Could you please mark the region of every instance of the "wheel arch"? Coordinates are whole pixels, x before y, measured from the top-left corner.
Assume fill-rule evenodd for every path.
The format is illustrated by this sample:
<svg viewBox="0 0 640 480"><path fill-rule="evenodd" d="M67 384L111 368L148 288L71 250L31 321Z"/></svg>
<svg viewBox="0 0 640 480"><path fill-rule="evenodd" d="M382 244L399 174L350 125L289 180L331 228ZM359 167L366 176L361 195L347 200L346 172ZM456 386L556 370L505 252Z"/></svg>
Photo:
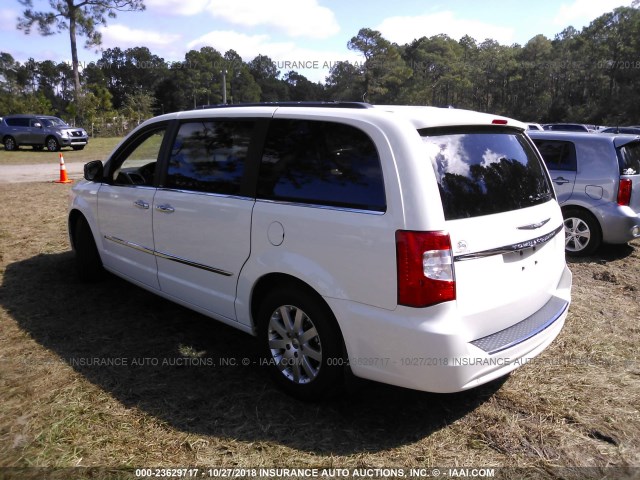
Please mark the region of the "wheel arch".
<svg viewBox="0 0 640 480"><path fill-rule="evenodd" d="M58 151L61 149L62 145L60 141L56 136L52 134L48 134L45 138L44 143L44 148L48 148L48 144L50 139L53 139L56 143L57 149L54 151Z"/></svg>
<svg viewBox="0 0 640 480"><path fill-rule="evenodd" d="M569 250L566 246L565 250L567 255L580 257L591 255L601 246L604 241L603 223L602 218L591 210L578 205L566 205L561 208L564 220L571 217L581 217L586 223L593 222L593 228L589 227L591 231L591 239L588 245L581 249L576 251ZM565 225L565 233L566 231L566 223Z"/></svg>
<svg viewBox="0 0 640 480"><path fill-rule="evenodd" d="M75 241L75 229L77 224L80 219L84 219L87 223L97 245L99 245L97 236L96 235L96 226L92 222L88 216L81 210L77 208L73 208L69 211L68 218L68 230L71 246L74 251L76 246ZM102 252L98 248L101 258L102 256Z"/></svg>
<svg viewBox="0 0 640 480"><path fill-rule="evenodd" d="M296 277L288 274L275 272L265 274L255 283L250 301L251 319L253 326L253 332L258 335L259 342L264 344L264 357L273 360L273 352L267 346L268 331L271 323L267 318L272 315L270 306L267 311L264 307L269 305L263 302L274 301L270 294L282 295L282 292L295 291L300 292L299 302L306 302L309 307L310 301L317 302L314 309L317 317L313 316L313 311L304 309L316 327L324 320L326 329L324 334L315 333L323 337L321 341L322 349L321 373L322 379L314 379L311 383L303 385L297 384L293 386L290 378L285 382L282 370L274 374L276 367L269 366L270 373L276 384L286 392L295 397L306 401L313 400L338 393L346 386L353 373L348 363L348 354L343 332L333 310L325 299L313 287ZM301 307L293 296L290 305ZM332 363L327 360L332 358L345 361ZM277 305L281 305L282 300L278 300Z"/></svg>
<svg viewBox="0 0 640 480"><path fill-rule="evenodd" d="M598 226L600 231L600 235L602 235L602 221L601 217L588 208L575 204L571 204L569 205L562 205L561 210L564 218L566 218L566 212L570 210L580 211L582 213L593 218L596 222Z"/></svg>
<svg viewBox="0 0 640 480"><path fill-rule="evenodd" d="M288 274L277 272L273 272L264 275L257 280L252 290L250 302L251 321L254 333L258 327L257 319L260 306L266 295L278 288L282 288L299 289L313 296L325 306L332 315L331 321L334 322L340 336L344 349L344 335L335 314L328 303L325 300L313 287L298 278Z"/></svg>
<svg viewBox="0 0 640 480"><path fill-rule="evenodd" d="M75 250L76 245L75 244L75 229L76 225L80 218L86 218L81 211L76 209L72 209L69 213L68 218L68 229L69 237L72 249Z"/></svg>
<svg viewBox="0 0 640 480"><path fill-rule="evenodd" d="M7 139L12 139L14 142L17 149L20 146L15 138L15 137L10 134L7 134L2 137L2 144L4 145Z"/></svg>

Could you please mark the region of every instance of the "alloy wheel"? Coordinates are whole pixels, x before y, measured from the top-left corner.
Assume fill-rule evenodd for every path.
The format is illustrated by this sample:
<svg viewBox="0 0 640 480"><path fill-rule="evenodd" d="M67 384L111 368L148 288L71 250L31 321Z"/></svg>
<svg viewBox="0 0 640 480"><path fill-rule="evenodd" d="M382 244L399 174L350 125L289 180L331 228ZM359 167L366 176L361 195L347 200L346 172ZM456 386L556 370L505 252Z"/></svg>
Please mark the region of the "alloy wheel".
<svg viewBox="0 0 640 480"><path fill-rule="evenodd" d="M319 375L322 364L322 347L317 329L312 320L302 309L292 305L282 305L273 312L270 318L268 326L268 343L272 358L280 372L289 380L296 384L306 384L311 382Z"/></svg>
<svg viewBox="0 0 640 480"><path fill-rule="evenodd" d="M565 247L567 251L574 252L580 252L586 249L591 239L591 231L588 224L580 218L575 217L571 217L564 220L565 237Z"/></svg>

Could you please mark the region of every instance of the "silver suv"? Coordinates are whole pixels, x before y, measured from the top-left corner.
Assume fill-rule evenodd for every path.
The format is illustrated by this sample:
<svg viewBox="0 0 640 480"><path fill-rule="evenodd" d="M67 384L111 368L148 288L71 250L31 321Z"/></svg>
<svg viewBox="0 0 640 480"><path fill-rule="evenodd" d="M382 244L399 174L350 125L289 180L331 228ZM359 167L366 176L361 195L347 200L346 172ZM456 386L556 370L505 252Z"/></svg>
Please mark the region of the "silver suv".
<svg viewBox="0 0 640 480"><path fill-rule="evenodd" d="M41 150L46 149L52 152L58 151L61 147L70 147L74 150L81 150L88 144L88 134L84 129L70 126L58 117L41 115L11 115L0 119L0 141L4 146L5 150L10 151L16 150L21 146L31 146L35 150Z"/></svg>
<svg viewBox="0 0 640 480"><path fill-rule="evenodd" d="M550 173L565 220L566 253L576 256L590 255L603 243L622 244L640 236L640 136L623 134L603 134L527 131L543 157Z"/></svg>

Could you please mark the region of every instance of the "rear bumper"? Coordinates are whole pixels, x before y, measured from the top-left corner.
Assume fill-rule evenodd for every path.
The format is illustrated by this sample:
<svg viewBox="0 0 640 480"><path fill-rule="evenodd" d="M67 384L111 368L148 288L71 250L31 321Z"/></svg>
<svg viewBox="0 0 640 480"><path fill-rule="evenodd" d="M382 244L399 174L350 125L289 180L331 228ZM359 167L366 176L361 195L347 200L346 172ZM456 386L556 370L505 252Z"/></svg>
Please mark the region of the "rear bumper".
<svg viewBox="0 0 640 480"><path fill-rule="evenodd" d="M629 207L620 206L614 203L607 203L609 204L599 206L595 212L600 222L602 229L604 243L617 244L623 244L640 237L640 214Z"/></svg>
<svg viewBox="0 0 640 480"><path fill-rule="evenodd" d="M332 299L326 299L336 314L344 337L351 369L356 376L412 389L444 393L460 391L475 387L496 379L529 362L543 351L560 333L568 313L572 280L571 272L566 266L556 290L548 303L528 318L501 331L480 339L468 338L469 333L463 328L462 323L456 316L455 302L450 302L425 309L415 309L400 307L394 311L388 311L352 302Z"/></svg>

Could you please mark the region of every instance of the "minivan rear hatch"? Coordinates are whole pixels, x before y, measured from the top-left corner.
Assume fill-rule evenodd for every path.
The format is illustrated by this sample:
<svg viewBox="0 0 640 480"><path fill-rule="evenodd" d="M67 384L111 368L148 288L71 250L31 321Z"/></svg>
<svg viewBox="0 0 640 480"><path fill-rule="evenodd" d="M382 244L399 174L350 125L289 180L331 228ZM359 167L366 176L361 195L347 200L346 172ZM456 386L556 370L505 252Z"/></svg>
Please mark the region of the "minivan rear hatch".
<svg viewBox="0 0 640 480"><path fill-rule="evenodd" d="M450 235L453 252L457 306L471 341L507 328L534 314L551 300L565 269L563 222L546 169L531 142L519 129L494 126L423 129L419 130L435 172L443 205L446 227Z"/></svg>

